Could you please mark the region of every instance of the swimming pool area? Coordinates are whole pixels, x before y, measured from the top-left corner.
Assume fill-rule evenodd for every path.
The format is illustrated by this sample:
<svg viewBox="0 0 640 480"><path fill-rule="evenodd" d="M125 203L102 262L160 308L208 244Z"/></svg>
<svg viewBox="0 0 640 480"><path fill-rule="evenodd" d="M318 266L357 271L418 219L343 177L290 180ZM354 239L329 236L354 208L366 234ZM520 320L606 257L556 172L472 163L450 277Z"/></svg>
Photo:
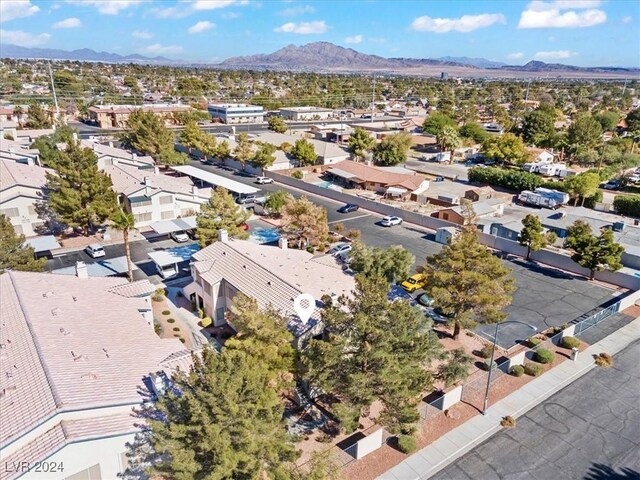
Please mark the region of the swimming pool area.
<svg viewBox="0 0 640 480"><path fill-rule="evenodd" d="M280 233L278 228L263 228L259 227L252 230L250 234L249 240L255 243L262 244L277 242L280 237Z"/></svg>
<svg viewBox="0 0 640 480"><path fill-rule="evenodd" d="M320 181L322 182L315 183L313 184L323 188L331 188L331 187L333 184L329 181Z"/></svg>

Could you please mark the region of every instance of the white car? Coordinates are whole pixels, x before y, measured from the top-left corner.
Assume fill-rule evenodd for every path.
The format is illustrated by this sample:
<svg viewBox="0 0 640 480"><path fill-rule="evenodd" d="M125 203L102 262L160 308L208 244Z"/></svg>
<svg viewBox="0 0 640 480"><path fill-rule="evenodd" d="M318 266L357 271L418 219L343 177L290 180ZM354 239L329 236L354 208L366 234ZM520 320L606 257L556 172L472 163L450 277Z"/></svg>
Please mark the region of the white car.
<svg viewBox="0 0 640 480"><path fill-rule="evenodd" d="M103 247L99 244L91 244L84 249L85 251L90 257L95 258L103 257L105 256L105 252Z"/></svg>
<svg viewBox="0 0 640 480"><path fill-rule="evenodd" d="M389 227L396 225L400 225L404 222L403 221L400 217L394 216L386 216L382 218L381 223L382 226Z"/></svg>
<svg viewBox="0 0 640 480"><path fill-rule="evenodd" d="M352 249L352 245L345 243L340 243L330 249L327 253L331 255L336 257L340 255L350 251Z"/></svg>
<svg viewBox="0 0 640 480"><path fill-rule="evenodd" d="M175 241L179 243L189 242L189 237L187 233L184 231L178 231L176 232L171 232L169 236Z"/></svg>
<svg viewBox="0 0 640 480"><path fill-rule="evenodd" d="M273 179L268 177L261 176L256 178L255 183L260 184L270 184L274 182L274 180Z"/></svg>

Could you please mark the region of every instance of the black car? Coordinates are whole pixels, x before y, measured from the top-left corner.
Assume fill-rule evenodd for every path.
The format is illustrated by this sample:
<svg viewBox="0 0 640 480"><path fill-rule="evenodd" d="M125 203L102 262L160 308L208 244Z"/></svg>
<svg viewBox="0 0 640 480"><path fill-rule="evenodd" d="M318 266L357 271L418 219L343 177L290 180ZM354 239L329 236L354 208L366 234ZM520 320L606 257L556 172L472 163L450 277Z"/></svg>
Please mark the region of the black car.
<svg viewBox="0 0 640 480"><path fill-rule="evenodd" d="M359 210L359 206L354 204L346 204L338 209L339 214L340 213L347 213L354 212Z"/></svg>

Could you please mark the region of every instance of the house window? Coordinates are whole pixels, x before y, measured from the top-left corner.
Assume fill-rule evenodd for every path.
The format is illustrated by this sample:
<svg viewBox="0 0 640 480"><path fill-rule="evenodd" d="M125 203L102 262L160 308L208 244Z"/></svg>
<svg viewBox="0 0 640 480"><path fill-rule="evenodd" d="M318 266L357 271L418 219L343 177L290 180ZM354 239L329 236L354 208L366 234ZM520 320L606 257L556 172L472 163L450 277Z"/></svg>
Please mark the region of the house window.
<svg viewBox="0 0 640 480"><path fill-rule="evenodd" d="M160 197L160 204L163 205L169 204L173 203L173 197L171 196L164 196Z"/></svg>
<svg viewBox="0 0 640 480"><path fill-rule="evenodd" d="M66 477L65 480L101 480L102 478L101 473L100 466L101 465L97 464L70 476Z"/></svg>
<svg viewBox="0 0 640 480"><path fill-rule="evenodd" d="M443 218L444 220L448 220L449 219L449 215L447 213L443 213Z"/></svg>
<svg viewBox="0 0 640 480"><path fill-rule="evenodd" d="M19 208L15 207L13 208L4 209L0 210L0 214L7 216L9 218L14 218L19 216Z"/></svg>
<svg viewBox="0 0 640 480"><path fill-rule="evenodd" d="M136 223L140 222L151 221L152 219L152 215L151 211L146 213L136 214L134 216L134 220Z"/></svg>
<svg viewBox="0 0 640 480"><path fill-rule="evenodd" d="M151 199L141 198L132 198L131 200L130 198L131 207L134 208L152 205L152 201Z"/></svg>
<svg viewBox="0 0 640 480"><path fill-rule="evenodd" d="M161 218L162 220L171 219L175 218L175 214L173 210L168 210L170 211L165 211L161 212Z"/></svg>

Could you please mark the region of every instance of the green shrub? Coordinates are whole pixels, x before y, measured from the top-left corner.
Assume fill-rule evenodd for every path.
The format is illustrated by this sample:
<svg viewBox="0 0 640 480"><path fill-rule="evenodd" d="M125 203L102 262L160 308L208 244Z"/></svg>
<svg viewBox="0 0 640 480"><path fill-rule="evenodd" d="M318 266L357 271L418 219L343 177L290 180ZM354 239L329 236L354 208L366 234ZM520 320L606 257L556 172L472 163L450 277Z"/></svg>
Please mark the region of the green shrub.
<svg viewBox="0 0 640 480"><path fill-rule="evenodd" d="M171 318L170 318L166 320L168 321L166 322L171 323L175 323L175 319Z"/></svg>
<svg viewBox="0 0 640 480"><path fill-rule="evenodd" d="M409 454L415 452L417 449L417 442L413 436L402 435L398 437L398 449L405 454Z"/></svg>
<svg viewBox="0 0 640 480"><path fill-rule="evenodd" d="M173 331L177 332L181 330L180 329L179 327L173 327Z"/></svg>
<svg viewBox="0 0 640 480"><path fill-rule="evenodd" d="M161 312L163 313L161 314L166 315L170 315L171 312L169 310L165 310Z"/></svg>
<svg viewBox="0 0 640 480"><path fill-rule="evenodd" d="M483 361L482 369L486 371L489 371L489 368L491 364L491 362L492 361L488 360L484 362ZM494 361L492 366L491 369L494 370L497 368L497 363Z"/></svg>
<svg viewBox="0 0 640 480"><path fill-rule="evenodd" d="M536 337L530 337L527 341L529 347L532 348L540 344L542 341L540 338Z"/></svg>
<svg viewBox="0 0 640 480"><path fill-rule="evenodd" d="M157 323L154 323L154 330L157 335L161 335L163 330L161 325Z"/></svg>
<svg viewBox="0 0 640 480"><path fill-rule="evenodd" d="M524 372L528 375L536 377L542 375L540 374L544 373L544 368L540 365L538 365L534 363L529 363L525 365L524 366Z"/></svg>
<svg viewBox="0 0 640 480"><path fill-rule="evenodd" d="M547 349L541 348L540 348L536 350L535 355L535 360L540 363L547 364L552 363L555 355L553 351Z"/></svg>
<svg viewBox="0 0 640 480"><path fill-rule="evenodd" d="M302 178L303 180L304 175L302 171L296 171L291 174L291 175L293 178L301 180Z"/></svg>
<svg viewBox="0 0 640 480"><path fill-rule="evenodd" d="M470 182L480 183L503 187L512 191L533 190L541 186L544 182L543 178L535 174L525 172L521 170L510 170L493 167L487 167L483 168L475 167L469 170L468 176Z"/></svg>
<svg viewBox="0 0 640 480"><path fill-rule="evenodd" d="M211 326L212 324L212 320L211 318L207 316L201 320L201 326L205 328Z"/></svg>
<svg viewBox="0 0 640 480"><path fill-rule="evenodd" d="M524 374L525 368L521 365L515 365L510 368L510 374L516 377L520 377Z"/></svg>
<svg viewBox="0 0 640 480"><path fill-rule="evenodd" d="M613 358L612 356L608 354L603 352L603 353L598 354L595 359L595 363L599 366L604 368L608 368L612 366L613 364Z"/></svg>
<svg viewBox="0 0 640 480"><path fill-rule="evenodd" d="M186 341L183 337L179 337L179 340L184 344Z"/></svg>
<svg viewBox="0 0 640 480"><path fill-rule="evenodd" d="M618 214L630 216L635 217L640 217L640 195L619 195L615 197L613 205L615 210Z"/></svg>
<svg viewBox="0 0 640 480"><path fill-rule="evenodd" d="M485 358L486 359L490 358L492 351L492 345L485 345L478 353L481 358Z"/></svg>
<svg viewBox="0 0 640 480"><path fill-rule="evenodd" d="M564 348L570 349L577 348L579 347L581 342L577 338L570 336L566 336L562 338L561 342L561 346Z"/></svg>
<svg viewBox="0 0 640 480"><path fill-rule="evenodd" d="M166 295L166 291L162 288L157 288L152 296L152 300L158 302L163 300Z"/></svg>
<svg viewBox="0 0 640 480"><path fill-rule="evenodd" d="M503 417L500 423L502 427L508 428L512 428L516 426L516 421L513 417L509 416L504 416L506 417Z"/></svg>
<svg viewBox="0 0 640 480"><path fill-rule="evenodd" d="M312 247L311 245L306 248L306 251L310 253L314 253L315 250L313 246Z"/></svg>

